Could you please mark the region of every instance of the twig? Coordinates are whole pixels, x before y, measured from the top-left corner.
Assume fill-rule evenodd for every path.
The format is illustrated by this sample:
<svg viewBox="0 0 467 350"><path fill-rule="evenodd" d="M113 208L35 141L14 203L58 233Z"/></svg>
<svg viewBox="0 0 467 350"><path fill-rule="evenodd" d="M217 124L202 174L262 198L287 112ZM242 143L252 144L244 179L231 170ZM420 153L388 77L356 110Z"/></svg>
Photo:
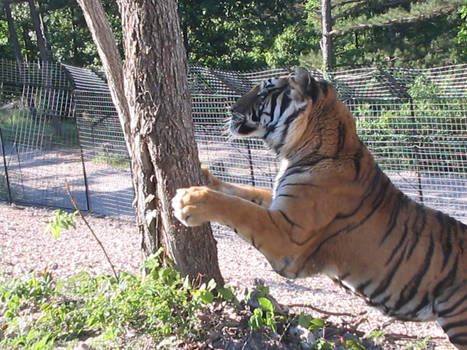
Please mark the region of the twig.
<svg viewBox="0 0 467 350"><path fill-rule="evenodd" d="M119 279L114 266L110 259L110 258L107 253L105 248L100 240L97 236L92 228L78 207L76 201L71 192L71 190L69 184L67 180L65 180L66 190L76 211L78 212L81 218L84 222L90 231L94 239L96 240L104 254L112 270L117 282L119 282Z"/></svg>
<svg viewBox="0 0 467 350"><path fill-rule="evenodd" d="M357 314L354 314L342 312L332 312L324 310L309 304L289 304L284 306L289 307L287 308L296 307L309 308L322 314L329 316L345 316L350 317L361 316L365 315L368 311L364 311Z"/></svg>

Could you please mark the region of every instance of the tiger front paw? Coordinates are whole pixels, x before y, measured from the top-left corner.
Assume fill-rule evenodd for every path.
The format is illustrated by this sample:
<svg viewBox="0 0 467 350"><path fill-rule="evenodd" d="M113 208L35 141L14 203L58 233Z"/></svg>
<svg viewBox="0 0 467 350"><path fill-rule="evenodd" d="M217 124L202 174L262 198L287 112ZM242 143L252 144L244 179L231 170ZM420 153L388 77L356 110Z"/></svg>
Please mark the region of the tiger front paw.
<svg viewBox="0 0 467 350"><path fill-rule="evenodd" d="M213 196L213 191L207 187L201 186L194 186L194 187L178 189L172 200L172 205L174 216L186 226L198 226L210 220L210 215L212 211Z"/></svg>

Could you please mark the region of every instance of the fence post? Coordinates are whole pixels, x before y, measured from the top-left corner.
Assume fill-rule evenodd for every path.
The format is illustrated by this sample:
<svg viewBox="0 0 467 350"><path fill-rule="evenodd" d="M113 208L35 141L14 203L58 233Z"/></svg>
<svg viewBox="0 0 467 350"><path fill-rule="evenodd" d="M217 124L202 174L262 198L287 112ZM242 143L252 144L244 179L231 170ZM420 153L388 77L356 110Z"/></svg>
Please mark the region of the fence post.
<svg viewBox="0 0 467 350"><path fill-rule="evenodd" d="M410 120L412 128L413 135L414 136L410 138L415 155L413 159L414 161L414 167L417 174L417 188L419 201L423 204L424 200L422 179L421 174L422 168L419 163L420 150L422 146L421 141L417 142L416 140L418 135L419 135L414 111L413 100L406 87L400 84L395 80L393 76L385 71L380 67L378 67L378 70L383 77L387 80L390 85L390 89L396 93L397 97L409 100L410 112Z"/></svg>
<svg viewBox="0 0 467 350"><path fill-rule="evenodd" d="M408 93L409 97L410 111L410 116L414 137L410 139L414 140L415 138L415 142L412 141L415 155L414 163L417 174L418 188L418 195L420 203L424 203L423 189L422 182L421 174L422 168L419 162L420 150L422 146L422 140L416 141L417 136L419 136L415 114L414 110L413 101L412 97Z"/></svg>
<svg viewBox="0 0 467 350"><path fill-rule="evenodd" d="M8 200L9 204L12 204L12 200L11 189L9 180L8 171L6 160L4 144L3 137L1 129L0 130L0 141L2 152L4 169L5 173L5 177L7 190Z"/></svg>

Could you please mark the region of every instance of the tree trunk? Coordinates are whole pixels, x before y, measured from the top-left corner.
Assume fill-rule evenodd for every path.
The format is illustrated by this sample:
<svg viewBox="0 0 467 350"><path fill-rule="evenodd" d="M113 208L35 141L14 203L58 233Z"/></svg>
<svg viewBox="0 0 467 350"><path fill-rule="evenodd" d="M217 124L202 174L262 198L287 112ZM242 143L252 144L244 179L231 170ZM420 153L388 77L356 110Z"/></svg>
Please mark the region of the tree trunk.
<svg viewBox="0 0 467 350"><path fill-rule="evenodd" d="M16 60L20 68L18 69L21 69L23 61L23 58L21 52L13 18L10 7L10 1L6 0L4 2L4 8L8 25L11 43L12 44L15 55Z"/></svg>
<svg viewBox="0 0 467 350"><path fill-rule="evenodd" d="M34 0L28 0L33 26L36 33L37 40L37 44L39 49L40 57L41 61L45 62L51 60L50 54L47 49L44 34L41 27L40 22L39 16L36 10Z"/></svg>
<svg viewBox="0 0 467 350"><path fill-rule="evenodd" d="M322 52L323 59L323 63L327 71L333 69L334 65L333 45L331 32L332 30L331 3L331 0L321 0L322 29L322 39L320 43Z"/></svg>
<svg viewBox="0 0 467 350"><path fill-rule="evenodd" d="M179 28L175 0L150 1L120 0L126 60L124 71L116 44L105 17L102 6L98 0L78 0L95 41L107 75L113 98L117 108L132 162L138 228L142 238L142 248L147 256L162 247L181 273L194 279L214 279L220 284L224 283L218 267L216 244L209 225L198 228L186 228L173 217L170 202L177 188L201 183L201 174L196 145L194 140L190 100L188 88L186 60Z"/></svg>

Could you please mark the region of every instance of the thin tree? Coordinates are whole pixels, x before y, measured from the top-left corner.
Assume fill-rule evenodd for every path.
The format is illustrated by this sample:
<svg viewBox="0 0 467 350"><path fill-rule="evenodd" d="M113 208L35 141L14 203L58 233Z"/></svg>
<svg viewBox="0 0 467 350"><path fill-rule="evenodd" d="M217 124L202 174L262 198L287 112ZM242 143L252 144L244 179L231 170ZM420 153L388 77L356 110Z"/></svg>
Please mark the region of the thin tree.
<svg viewBox="0 0 467 350"><path fill-rule="evenodd" d="M3 7L6 17L8 25L9 33L9 39L11 42L15 55L15 57L19 67L21 67L23 60L16 31L13 17L11 11L10 5L10 1L8 0L3 0Z"/></svg>
<svg viewBox="0 0 467 350"><path fill-rule="evenodd" d="M209 225L189 229L178 223L172 214L170 202L177 188L202 183L199 160L193 133L191 106L187 80L187 64L181 36L175 0L145 1L119 0L124 38L125 66L123 65L101 3L97 0L78 0L99 52L108 80L113 99L117 109L131 159L138 229L142 237L142 247L146 255L153 253L160 247L164 247L166 253L181 273L195 279L214 279L219 283L223 283L217 260L217 248Z"/></svg>
<svg viewBox="0 0 467 350"><path fill-rule="evenodd" d="M42 28L40 19L38 13L36 9L34 0L28 0L28 5L29 5L32 23L36 34L37 41L37 45L39 49L40 57L41 61L45 62L51 60L51 54L47 47L44 32Z"/></svg>
<svg viewBox="0 0 467 350"><path fill-rule="evenodd" d="M326 70L331 70L334 65L334 58L333 39L331 34L332 28L331 4L331 0L321 0L321 8L322 30L322 38L320 43L321 47L323 60L323 64Z"/></svg>

